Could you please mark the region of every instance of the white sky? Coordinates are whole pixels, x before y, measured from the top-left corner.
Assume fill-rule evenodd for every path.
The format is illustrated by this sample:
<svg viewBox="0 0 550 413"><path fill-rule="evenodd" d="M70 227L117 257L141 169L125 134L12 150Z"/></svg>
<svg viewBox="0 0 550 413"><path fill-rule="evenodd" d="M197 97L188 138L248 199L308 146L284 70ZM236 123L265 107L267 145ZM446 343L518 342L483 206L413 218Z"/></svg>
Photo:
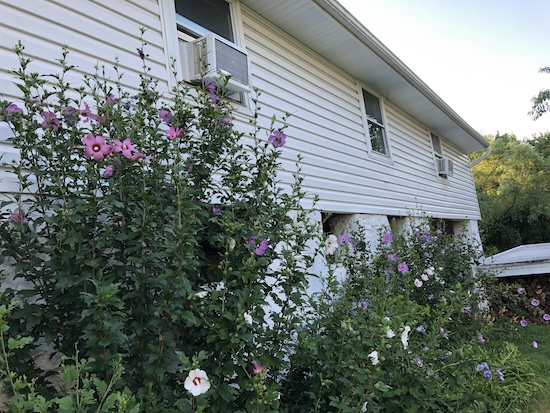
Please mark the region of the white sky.
<svg viewBox="0 0 550 413"><path fill-rule="evenodd" d="M550 131L550 112L534 122L527 114L531 107L530 99L542 89L550 89L550 74L540 74L537 69L550 65L550 0L337 0L469 124L481 134L514 133L520 138Z"/></svg>

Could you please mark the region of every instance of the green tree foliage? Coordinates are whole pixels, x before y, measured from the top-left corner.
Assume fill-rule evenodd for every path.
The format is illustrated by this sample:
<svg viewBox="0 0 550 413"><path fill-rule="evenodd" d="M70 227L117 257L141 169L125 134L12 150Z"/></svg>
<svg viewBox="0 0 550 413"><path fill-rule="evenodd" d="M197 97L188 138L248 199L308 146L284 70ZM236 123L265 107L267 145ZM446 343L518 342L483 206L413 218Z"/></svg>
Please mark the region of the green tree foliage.
<svg viewBox="0 0 550 413"><path fill-rule="evenodd" d="M11 312L10 337L31 337L33 344L12 352L12 363L19 374L28 376L42 393L53 392L42 366L33 364L29 351L45 343L53 355L86 359L86 373L109 380L116 375L112 364L119 359L123 368L114 391L129 389L146 413L278 411L277 379L266 381L254 371L255 362L267 366L271 378L285 374L287 341L301 321L297 316L306 286L305 273L296 266L307 266L308 256L294 259L315 230L306 222L298 173L294 184L283 193L275 173L285 140L285 120L272 119L268 130L257 125L258 111L251 117L249 134L240 133L233 127L232 107L223 87L206 81L195 88L181 82L173 91L172 104L164 101L141 53L134 58L143 60L143 71L137 95L122 89L120 77L108 80L101 68L80 87L68 83L64 75L73 69L66 62L67 51L59 61L64 74L45 76L30 71L32 64L19 44L16 48L21 67L13 74L22 93L21 102L14 103L0 99L0 117L12 130L11 144L20 152L19 161L6 166L17 178L21 190L0 201L0 263L0 277L13 276L22 283L19 292L8 288L0 300L9 305L15 297L20 304ZM280 243L288 246L280 255L273 249ZM281 310L272 314L265 302L274 304ZM277 269L267 269L276 257L281 262Z"/></svg>
<svg viewBox="0 0 550 413"><path fill-rule="evenodd" d="M546 159L550 159L550 132L547 132L538 136L531 140L526 142L531 146Z"/></svg>
<svg viewBox="0 0 550 413"><path fill-rule="evenodd" d="M484 244L488 254L508 249L521 244L544 242L550 242L550 135L542 135L528 143L522 143L512 134L504 134L490 139L492 152L491 156L473 168L473 172L482 215L481 228L483 232Z"/></svg>
<svg viewBox="0 0 550 413"><path fill-rule="evenodd" d="M542 115L550 110L550 89L544 89L539 91L539 93L531 99L533 104L532 108L529 114L535 120L542 116ZM550 73L550 67L544 67L538 70L541 73Z"/></svg>

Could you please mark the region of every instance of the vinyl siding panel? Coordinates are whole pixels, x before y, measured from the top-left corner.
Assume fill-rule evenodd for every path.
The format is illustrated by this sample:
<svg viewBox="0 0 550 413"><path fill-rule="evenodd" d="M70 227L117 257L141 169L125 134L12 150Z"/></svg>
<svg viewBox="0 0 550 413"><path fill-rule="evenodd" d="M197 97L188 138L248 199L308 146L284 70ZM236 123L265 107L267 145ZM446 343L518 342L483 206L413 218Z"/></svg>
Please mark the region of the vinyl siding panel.
<svg viewBox="0 0 550 413"><path fill-rule="evenodd" d="M404 215L418 213L450 219L480 219L477 199L467 156L441 137L445 155L455 162L455 175L447 179L438 176L428 128L411 118L390 102L385 101L386 128L391 154L390 160L368 154L362 113L360 88L355 79L313 53L269 23L243 7L243 19L246 47L250 55L254 85L263 91L260 100L264 118L259 118L266 122L273 112L280 115L286 111L290 112L287 144L283 152L283 170L292 171L295 155L301 153L304 158L302 168L305 189L320 196L319 209L340 213L368 213L390 215ZM283 179L291 179L291 174L282 174Z"/></svg>
<svg viewBox="0 0 550 413"><path fill-rule="evenodd" d="M262 110L258 121L266 134L273 114L280 116L290 112L287 144L283 149L280 177L284 183L291 183L297 155L303 155L304 190L320 196L319 209L340 213L367 213L389 215L406 215L412 212L451 219L479 219L479 210L467 155L441 137L444 153L455 162L455 175L448 179L438 177L428 129L388 101L384 101L387 134L391 153L391 158L379 157L368 153L362 109L361 86L355 78L341 70L245 7L241 6L245 46L250 56L253 85L263 91L259 99ZM45 73L58 72L56 59L60 57L62 45L67 44L70 50L69 63L78 66L69 81L77 83L82 75L93 73L96 64L105 66L108 76L115 77L111 67L116 56L119 60L120 71L124 73L122 86L131 91L137 87L142 63L137 55L140 27L149 27L144 36L151 75L158 80L161 90L168 91L167 53L165 49L158 4L153 0L121 1L90 1L34 0L32 10L21 3L0 1L0 92L8 99L17 99L18 90L13 84L8 70L18 66L11 47L21 39L33 61L30 70ZM236 126L244 132L250 129L251 110L238 104ZM4 160L16 159L18 153L4 141L8 134L0 125L0 154L4 154ZM9 192L18 189L13 178L0 169L0 192Z"/></svg>
<svg viewBox="0 0 550 413"><path fill-rule="evenodd" d="M96 64L100 69L104 65L106 76L116 80L116 73L112 68L116 58L119 62L119 71L124 74L121 85L131 92L137 90L140 81L139 74L142 69L142 62L135 50L141 46L140 35L140 27L148 27L143 37L147 43L146 52L149 56L147 64L151 69L149 73L158 80L161 90L168 90L163 37L160 23L159 6L155 0L66 1L58 0L37 0L21 2L0 0L0 92L5 99L17 101L20 93L10 72L20 66L12 49L17 42L21 41L25 48L25 53L32 61L28 68L29 71L45 74L59 72L59 63L55 60L60 58L62 46L67 45L69 50L68 63L76 67L65 79L75 86L82 85L82 75L94 75ZM0 123L0 154L3 162L10 162L18 158L18 152L5 141L10 135L9 129ZM7 172L7 168L0 167L0 194L17 191L17 183L14 175Z"/></svg>

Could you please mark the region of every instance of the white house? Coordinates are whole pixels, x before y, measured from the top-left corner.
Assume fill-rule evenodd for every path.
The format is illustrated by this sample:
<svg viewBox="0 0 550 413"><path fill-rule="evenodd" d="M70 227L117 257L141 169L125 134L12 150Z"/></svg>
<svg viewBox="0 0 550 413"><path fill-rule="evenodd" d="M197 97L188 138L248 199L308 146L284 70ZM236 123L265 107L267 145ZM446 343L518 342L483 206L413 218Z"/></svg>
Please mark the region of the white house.
<svg viewBox="0 0 550 413"><path fill-rule="evenodd" d="M222 68L233 75L235 91L236 125L245 129L251 114L248 88L257 87L263 91L260 100L264 117L259 121L267 127L272 114L280 115L290 111L287 144L283 153L283 180L290 181L296 155L303 154L304 189L320 196L319 210L332 213L345 226L359 219L371 229L386 224L391 217L405 225L410 215L426 215L446 219L451 226L465 225L471 236L477 238L477 225L480 215L468 154L489 148L488 142L458 115L359 22L335 0L114 0L104 1L74 0L0 0L0 93L7 99L17 100L18 92L8 71L19 66L12 48L20 39L33 62L30 70L54 74L62 46L66 44L70 50L69 62L78 66L77 75L92 73L97 62L109 69L116 56L124 73L123 86L131 90L138 86L141 61L138 55L140 27L148 27L144 35L151 73L167 93L174 82L170 63L175 59L178 75L185 79L194 77L187 44L214 31L217 41L205 46L212 50L227 50L233 54ZM0 152L7 162L18 154L4 141L10 131L0 124ZM2 169L0 173L0 194L15 190L13 178Z"/></svg>

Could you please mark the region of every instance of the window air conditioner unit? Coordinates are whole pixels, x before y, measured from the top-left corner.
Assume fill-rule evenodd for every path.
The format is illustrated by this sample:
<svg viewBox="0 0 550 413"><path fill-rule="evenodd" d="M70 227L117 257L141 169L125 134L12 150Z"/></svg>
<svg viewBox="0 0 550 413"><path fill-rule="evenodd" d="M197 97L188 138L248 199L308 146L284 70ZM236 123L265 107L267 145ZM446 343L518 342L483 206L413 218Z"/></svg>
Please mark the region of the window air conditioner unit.
<svg viewBox="0 0 550 413"><path fill-rule="evenodd" d="M441 176L447 177L448 176L452 176L454 171L454 166L453 161L447 158L439 158L437 161L438 170L438 174Z"/></svg>
<svg viewBox="0 0 550 413"><path fill-rule="evenodd" d="M236 45L229 41L219 36L212 33L188 43L187 48L189 67L189 80L192 82L198 82L202 79L209 79L215 84L221 84L222 80L220 75L231 76L225 88L230 92L242 92L247 93L251 91L250 84L250 78L249 61L247 53Z"/></svg>

